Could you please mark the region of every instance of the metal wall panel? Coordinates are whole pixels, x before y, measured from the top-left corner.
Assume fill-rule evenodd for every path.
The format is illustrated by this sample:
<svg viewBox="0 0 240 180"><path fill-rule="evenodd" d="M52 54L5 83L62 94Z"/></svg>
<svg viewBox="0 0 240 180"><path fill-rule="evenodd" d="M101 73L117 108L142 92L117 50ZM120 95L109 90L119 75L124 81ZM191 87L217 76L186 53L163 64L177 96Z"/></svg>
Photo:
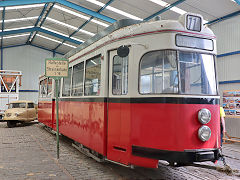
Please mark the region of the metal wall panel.
<svg viewBox="0 0 240 180"><path fill-rule="evenodd" d="M240 20L239 16L237 16L221 22L220 22L210 26L217 38L217 50L218 54L222 54L231 52L238 51L240 50L240 42L239 44L240 36ZM240 80L240 54L236 54L236 55L225 56L223 57L217 58L216 62L217 66L218 79L221 83L221 81L225 81ZM240 119L238 118L225 118L226 122L226 129L229 135L231 136L240 137L240 130L239 132L240 124ZM230 83L228 84L220 84L219 86L219 90L221 98L221 105L222 103L222 99L223 91L226 90L236 90L240 89L240 83Z"/></svg>
<svg viewBox="0 0 240 180"><path fill-rule="evenodd" d="M237 16L232 18L231 18L221 22L209 26L213 31L215 34L217 38L217 46L218 54L221 54L235 51L240 50L240 42L239 44L240 36L240 20L239 16Z"/></svg>
<svg viewBox="0 0 240 180"><path fill-rule="evenodd" d="M30 46L22 46L20 47L11 48L5 49L3 51L3 69L6 70L15 70L22 71L22 85L19 90L38 90L38 81L39 75L45 74L44 73L45 69L45 58L53 57L53 53L37 48ZM20 92L20 100L31 100L37 103L38 92Z"/></svg>

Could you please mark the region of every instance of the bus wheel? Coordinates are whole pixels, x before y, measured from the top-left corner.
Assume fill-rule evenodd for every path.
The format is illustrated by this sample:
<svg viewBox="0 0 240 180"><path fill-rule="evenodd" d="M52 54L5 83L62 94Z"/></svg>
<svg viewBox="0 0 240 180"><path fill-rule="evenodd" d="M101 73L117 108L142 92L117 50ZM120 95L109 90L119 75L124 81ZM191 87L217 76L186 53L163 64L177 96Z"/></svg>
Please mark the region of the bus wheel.
<svg viewBox="0 0 240 180"><path fill-rule="evenodd" d="M8 128L12 128L16 126L16 122L14 121L7 121L7 124Z"/></svg>

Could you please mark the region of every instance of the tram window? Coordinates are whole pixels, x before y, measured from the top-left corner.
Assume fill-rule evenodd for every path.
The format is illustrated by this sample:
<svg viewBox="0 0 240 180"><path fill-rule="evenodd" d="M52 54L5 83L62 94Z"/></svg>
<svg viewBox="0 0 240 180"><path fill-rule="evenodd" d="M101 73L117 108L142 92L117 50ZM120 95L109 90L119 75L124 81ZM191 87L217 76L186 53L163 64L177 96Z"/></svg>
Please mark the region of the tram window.
<svg viewBox="0 0 240 180"><path fill-rule="evenodd" d="M101 60L100 56L97 56L96 58L90 59L86 61L86 67L85 82L84 95L89 96L95 95L99 95L100 93L101 74Z"/></svg>
<svg viewBox="0 0 240 180"><path fill-rule="evenodd" d="M216 95L217 91L216 90L216 84L215 73L214 60L213 55L206 54L202 54L190 52L181 52L180 50L179 55L180 70L181 88L181 93L186 94L205 94Z"/></svg>
<svg viewBox="0 0 240 180"><path fill-rule="evenodd" d="M47 87L48 96L50 96L52 93L52 79L50 78L48 78L48 82Z"/></svg>
<svg viewBox="0 0 240 180"><path fill-rule="evenodd" d="M73 75L72 90L72 96L82 96L83 94L83 83L84 67L84 62L81 63L74 66L73 67Z"/></svg>
<svg viewBox="0 0 240 180"><path fill-rule="evenodd" d="M169 93L178 93L178 79L176 55L176 51L169 50L166 50L162 51L158 51L150 52L144 55L142 58L140 65L140 84L139 89L141 94L148 94Z"/></svg>
<svg viewBox="0 0 240 180"><path fill-rule="evenodd" d="M122 95L127 94L128 88L128 56L123 58L120 57L116 55L113 59L113 66L112 83L112 93L115 95Z"/></svg>
<svg viewBox="0 0 240 180"><path fill-rule="evenodd" d="M69 68L68 75L68 77L64 78L63 79L63 83L62 96L70 96L71 88L70 90L71 82L71 76L72 68Z"/></svg>
<svg viewBox="0 0 240 180"><path fill-rule="evenodd" d="M45 80L40 81L40 97L46 97L47 95L47 79L43 79Z"/></svg>

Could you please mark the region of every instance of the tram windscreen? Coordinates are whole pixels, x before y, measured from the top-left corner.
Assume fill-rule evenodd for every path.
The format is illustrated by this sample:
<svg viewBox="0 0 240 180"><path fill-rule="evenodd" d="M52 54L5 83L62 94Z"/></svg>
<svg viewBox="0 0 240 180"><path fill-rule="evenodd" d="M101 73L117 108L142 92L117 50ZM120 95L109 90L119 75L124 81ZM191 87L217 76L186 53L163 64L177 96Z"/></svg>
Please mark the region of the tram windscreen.
<svg viewBox="0 0 240 180"><path fill-rule="evenodd" d="M179 53L179 57L180 77L181 93L186 94L202 94L215 95L217 94L216 85L215 70L214 63L214 59L213 55L206 54L202 54L191 52L184 52L180 51Z"/></svg>

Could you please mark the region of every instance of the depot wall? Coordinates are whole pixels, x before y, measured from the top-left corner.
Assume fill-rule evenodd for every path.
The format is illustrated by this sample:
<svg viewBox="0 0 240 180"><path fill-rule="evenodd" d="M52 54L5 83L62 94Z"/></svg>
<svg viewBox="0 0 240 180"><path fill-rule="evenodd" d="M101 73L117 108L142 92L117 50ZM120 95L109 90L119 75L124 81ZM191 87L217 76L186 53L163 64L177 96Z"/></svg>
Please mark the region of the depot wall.
<svg viewBox="0 0 240 180"><path fill-rule="evenodd" d="M240 42L239 44L240 38L240 20L239 16L237 16L217 23L210 26L217 38L217 49L218 55L240 51ZM226 83L224 84L220 84L219 89L220 87L220 96L224 90L227 90L240 89L240 83L228 83L225 81L235 81L240 80L240 54L235 54L233 55L229 55L217 58L217 65L218 79L220 83Z"/></svg>
<svg viewBox="0 0 240 180"><path fill-rule="evenodd" d="M22 47L18 47L3 49L3 69L6 70L15 70L22 71L22 85L20 88L20 100L31 100L37 103L38 95L38 81L39 75L40 75L44 74L45 58L53 57L53 53L52 52L41 49L31 46L20 46Z"/></svg>
<svg viewBox="0 0 240 180"><path fill-rule="evenodd" d="M210 27L214 32L217 38L217 49L218 55L220 55L223 57L218 57L216 61L217 67L218 79L220 83L219 87L221 98L221 104L222 102L222 96L224 90L239 90L240 88L240 74L240 53L237 51L240 51L240 16L238 16L222 21L210 26ZM240 133L239 129L240 125L240 118L226 118L226 129L229 135L235 137L240 137Z"/></svg>

